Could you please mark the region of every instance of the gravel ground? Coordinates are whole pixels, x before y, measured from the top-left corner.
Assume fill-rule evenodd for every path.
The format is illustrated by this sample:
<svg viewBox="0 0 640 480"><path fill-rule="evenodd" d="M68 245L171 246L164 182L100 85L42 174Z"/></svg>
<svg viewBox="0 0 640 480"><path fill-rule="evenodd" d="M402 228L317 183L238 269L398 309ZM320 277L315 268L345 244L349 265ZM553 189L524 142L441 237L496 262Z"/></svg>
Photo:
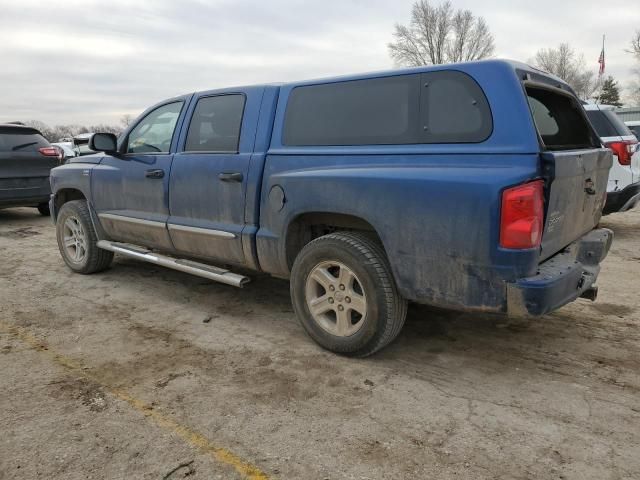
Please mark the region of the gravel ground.
<svg viewBox="0 0 640 480"><path fill-rule="evenodd" d="M406 326L397 341L376 356L362 360L345 359L323 351L307 338L291 312L287 282L260 276L242 290L119 257L109 271L88 277L70 273L58 255L53 226L32 209L0 210L0 479L178 479L280 478L285 479L485 479L639 479L640 471L640 210L614 215L601 222L616 232L616 240L600 274L600 298L595 304L582 299L544 318L528 322L510 322L492 315L454 313L411 305Z"/></svg>

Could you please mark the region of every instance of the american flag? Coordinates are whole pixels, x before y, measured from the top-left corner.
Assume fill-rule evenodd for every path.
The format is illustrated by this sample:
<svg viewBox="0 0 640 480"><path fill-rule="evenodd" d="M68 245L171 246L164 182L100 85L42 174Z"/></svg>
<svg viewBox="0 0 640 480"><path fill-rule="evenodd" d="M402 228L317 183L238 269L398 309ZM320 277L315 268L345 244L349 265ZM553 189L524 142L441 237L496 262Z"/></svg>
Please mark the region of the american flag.
<svg viewBox="0 0 640 480"><path fill-rule="evenodd" d="M605 57L604 40L604 36L603 38L603 44L601 53L598 62L600 66L599 69L599 75L603 74L605 70Z"/></svg>

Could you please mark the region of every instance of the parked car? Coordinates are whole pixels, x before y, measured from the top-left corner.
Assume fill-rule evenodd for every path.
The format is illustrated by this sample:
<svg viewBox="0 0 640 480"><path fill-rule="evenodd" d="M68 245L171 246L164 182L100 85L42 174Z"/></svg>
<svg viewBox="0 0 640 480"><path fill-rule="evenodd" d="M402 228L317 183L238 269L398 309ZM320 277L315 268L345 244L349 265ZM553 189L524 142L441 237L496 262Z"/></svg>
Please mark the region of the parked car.
<svg viewBox="0 0 640 480"><path fill-rule="evenodd" d="M95 153L89 146L89 141L93 133L85 133L74 136L72 140L74 152L75 152L76 156L80 156L89 155Z"/></svg>
<svg viewBox="0 0 640 480"><path fill-rule="evenodd" d="M55 142L51 144L58 147L62 150L63 154L65 160L78 156L78 152L74 151L73 144L72 142Z"/></svg>
<svg viewBox="0 0 640 480"><path fill-rule="evenodd" d="M11 124L0 124L0 208L23 206L35 206L42 215L49 215L49 198L51 193L49 180L50 170L58 165L62 159L61 150L51 145L38 130L16 123Z"/></svg>
<svg viewBox="0 0 640 480"><path fill-rule="evenodd" d="M611 149L613 153L613 164L609 174L607 189L607 198L604 209L605 214L617 212L623 212L635 207L640 200L640 154L637 150L638 140L625 124L614 112L615 107L607 105L588 104L584 106L588 117L605 146Z"/></svg>
<svg viewBox="0 0 640 480"><path fill-rule="evenodd" d="M612 160L611 150L603 148L572 91L564 82L523 64L495 60L401 70L279 85L260 85L198 92L169 99L148 109L118 139L112 134L95 133L90 148L104 153L77 158L53 170L51 204L61 256L72 271L86 274L104 270L112 263L113 252L242 287L250 278L233 270L239 267L290 279L293 307L303 327L318 344L337 353L361 356L372 354L392 341L403 327L408 301L470 311L540 316L580 297L595 299L599 265L610 249L613 232L598 227Z"/></svg>
<svg viewBox="0 0 640 480"><path fill-rule="evenodd" d="M632 132L636 137L636 138L640 140L640 120L630 120L624 122L625 124Z"/></svg>

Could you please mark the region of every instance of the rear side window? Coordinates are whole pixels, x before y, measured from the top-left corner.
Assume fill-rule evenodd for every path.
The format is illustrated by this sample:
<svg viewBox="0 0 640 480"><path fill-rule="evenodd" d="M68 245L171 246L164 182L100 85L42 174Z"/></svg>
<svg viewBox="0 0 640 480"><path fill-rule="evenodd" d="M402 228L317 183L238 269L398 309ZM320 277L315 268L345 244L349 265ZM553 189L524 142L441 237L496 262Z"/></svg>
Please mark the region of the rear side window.
<svg viewBox="0 0 640 480"><path fill-rule="evenodd" d="M640 140L640 125L636 125L638 126L629 126L629 128L634 135L635 135L638 140Z"/></svg>
<svg viewBox="0 0 640 480"><path fill-rule="evenodd" d="M49 146L49 142L40 134L32 130L24 129L25 130L10 128L2 128L0 131L0 152L37 152L39 148Z"/></svg>
<svg viewBox="0 0 640 480"><path fill-rule="evenodd" d="M245 101L244 95L235 94L201 98L197 104L190 123L185 147L185 151L199 152L237 153L238 149L241 125Z"/></svg>
<svg viewBox="0 0 640 480"><path fill-rule="evenodd" d="M487 100L480 86L468 75L453 71L426 73L422 75L421 116L421 121L424 138L423 143L475 143L483 141L489 137L493 129L491 111Z"/></svg>
<svg viewBox="0 0 640 480"><path fill-rule="evenodd" d="M587 110L587 115L594 128L599 136L602 137L623 136L632 135L632 133L626 125L619 118L612 110Z"/></svg>
<svg viewBox="0 0 640 480"><path fill-rule="evenodd" d="M570 95L541 88L527 87L528 100L534 121L540 136L545 147L550 150L564 150L595 147L600 145L593 136L591 128L584 115L582 106Z"/></svg>
<svg viewBox="0 0 640 480"><path fill-rule="evenodd" d="M492 120L488 103L480 87L468 76L460 72L444 71L342 82L328 84L298 87L291 92L286 111L282 144L292 146L338 146L361 145L480 142L486 139L492 131Z"/></svg>

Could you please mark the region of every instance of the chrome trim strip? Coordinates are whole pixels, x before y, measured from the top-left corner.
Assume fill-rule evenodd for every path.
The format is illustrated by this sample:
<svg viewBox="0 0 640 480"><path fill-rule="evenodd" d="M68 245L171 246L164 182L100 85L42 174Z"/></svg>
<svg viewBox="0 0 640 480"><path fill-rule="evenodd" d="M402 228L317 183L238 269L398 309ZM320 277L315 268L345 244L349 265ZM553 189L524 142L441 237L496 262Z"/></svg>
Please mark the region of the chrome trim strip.
<svg viewBox="0 0 640 480"><path fill-rule="evenodd" d="M167 224L170 231L174 230L179 231L190 233L200 234L213 236L226 239L233 239L237 236L233 233L226 231L211 229L181 225L173 224Z"/></svg>
<svg viewBox="0 0 640 480"><path fill-rule="evenodd" d="M121 215L105 213L99 213L98 216L100 219L104 219L116 221L120 221L130 223L148 226L158 228L166 228L166 223L162 222L140 219L132 217Z"/></svg>

